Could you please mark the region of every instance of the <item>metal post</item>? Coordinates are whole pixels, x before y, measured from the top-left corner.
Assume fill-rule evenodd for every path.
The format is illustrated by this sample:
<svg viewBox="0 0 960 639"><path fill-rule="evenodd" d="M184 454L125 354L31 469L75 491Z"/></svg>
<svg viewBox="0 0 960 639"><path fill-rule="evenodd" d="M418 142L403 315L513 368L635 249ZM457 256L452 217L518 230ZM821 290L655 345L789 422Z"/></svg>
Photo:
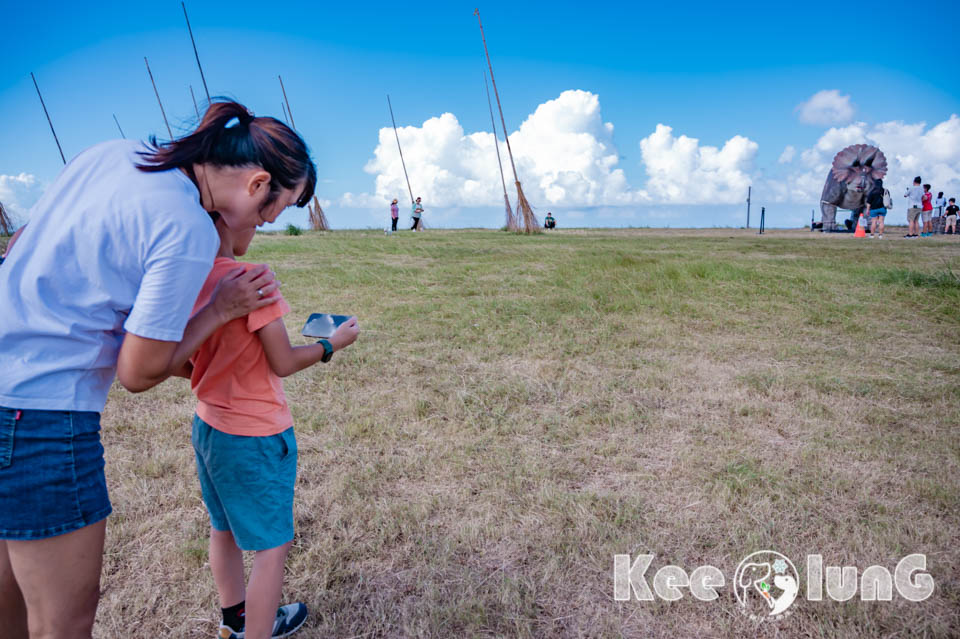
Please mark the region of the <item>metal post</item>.
<svg viewBox="0 0 960 639"><path fill-rule="evenodd" d="M761 207L761 215L759 233L757 233L761 235L764 234L765 226L765 207Z"/></svg>
<svg viewBox="0 0 960 639"><path fill-rule="evenodd" d="M752 186L748 186L748 197L746 201L747 203L747 215L746 228L749 229L750 227L750 218L751 196Z"/></svg>
<svg viewBox="0 0 960 639"><path fill-rule="evenodd" d="M52 121L47 110L38 86L37 82L33 73L31 71L31 78L32 78L42 106L52 133L58 148L63 163L66 164L65 158L60 144L54 128L52 124Z"/></svg>

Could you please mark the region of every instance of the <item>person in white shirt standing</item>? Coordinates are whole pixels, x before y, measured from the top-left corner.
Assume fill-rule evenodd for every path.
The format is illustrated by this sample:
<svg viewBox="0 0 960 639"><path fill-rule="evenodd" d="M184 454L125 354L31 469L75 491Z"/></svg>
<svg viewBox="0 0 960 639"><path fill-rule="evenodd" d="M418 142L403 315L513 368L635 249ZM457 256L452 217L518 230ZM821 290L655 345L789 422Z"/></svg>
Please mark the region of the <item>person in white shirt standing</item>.
<svg viewBox="0 0 960 639"><path fill-rule="evenodd" d="M915 238L919 236L919 221L922 209L922 198L924 191L921 185L922 181L921 176L914 177L912 186L907 188L904 197L907 198L907 210L908 232L905 238Z"/></svg>
<svg viewBox="0 0 960 639"><path fill-rule="evenodd" d="M944 197L944 192L939 192L937 197L934 201L933 205L934 215L936 217L940 217L944 215L944 211L947 205L947 201Z"/></svg>
<svg viewBox="0 0 960 639"><path fill-rule="evenodd" d="M221 325L272 303L277 284L267 266L235 270L222 278L211 301L191 316L192 307L217 254L219 238L209 213L216 211L230 228L249 229L275 220L288 205L306 206L314 191L317 171L300 136L275 118L256 118L237 102L212 103L195 132L164 144L119 140L96 145L71 160L32 209L29 221L0 271L0 420L0 626L4 639L23 639L29 637L90 638L97 608L106 518L112 510L107 492L99 418L114 378L132 393L148 390L181 369L192 353Z"/></svg>

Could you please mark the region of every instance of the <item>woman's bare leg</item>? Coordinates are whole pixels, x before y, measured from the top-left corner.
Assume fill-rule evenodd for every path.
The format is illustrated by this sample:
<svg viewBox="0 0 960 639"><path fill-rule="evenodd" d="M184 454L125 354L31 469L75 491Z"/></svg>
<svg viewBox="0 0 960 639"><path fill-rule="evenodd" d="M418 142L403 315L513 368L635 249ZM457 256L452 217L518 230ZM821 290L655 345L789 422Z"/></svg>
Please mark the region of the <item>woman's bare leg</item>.
<svg viewBox="0 0 960 639"><path fill-rule="evenodd" d="M26 541L7 540L6 545L12 571L25 602L31 639L90 639L99 597L99 588L106 523L105 519L75 531L46 539Z"/></svg>
<svg viewBox="0 0 960 639"><path fill-rule="evenodd" d="M27 613L22 594L13 574L7 551L6 541L0 540L0 626L3 630L3 635L12 639L27 639L28 635L27 626Z"/></svg>

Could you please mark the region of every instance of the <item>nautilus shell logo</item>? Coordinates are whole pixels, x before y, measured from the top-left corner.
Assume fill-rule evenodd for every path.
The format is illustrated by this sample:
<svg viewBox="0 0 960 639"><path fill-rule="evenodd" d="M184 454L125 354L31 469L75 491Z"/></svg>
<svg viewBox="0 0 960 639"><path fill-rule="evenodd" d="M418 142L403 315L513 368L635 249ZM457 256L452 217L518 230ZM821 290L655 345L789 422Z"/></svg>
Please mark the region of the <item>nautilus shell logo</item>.
<svg viewBox="0 0 960 639"><path fill-rule="evenodd" d="M794 602L799 593L799 577L796 569L791 560L778 552L766 550L752 553L742 560L736 570L734 577L734 589L736 598L742 611L754 620L777 619L784 617L787 610Z"/></svg>

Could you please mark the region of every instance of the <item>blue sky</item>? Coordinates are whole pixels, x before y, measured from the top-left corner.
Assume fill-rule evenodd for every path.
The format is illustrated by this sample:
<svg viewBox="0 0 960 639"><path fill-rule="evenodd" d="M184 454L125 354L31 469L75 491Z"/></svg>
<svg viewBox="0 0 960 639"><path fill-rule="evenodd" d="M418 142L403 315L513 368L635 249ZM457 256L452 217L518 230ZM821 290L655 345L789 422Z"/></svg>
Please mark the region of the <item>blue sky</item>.
<svg viewBox="0 0 960 639"><path fill-rule="evenodd" d="M839 144L862 140L885 143L896 157L888 182L896 183L914 169L939 178L941 189L955 189L960 150L938 155L935 149L957 142L951 116L960 113L958 37L950 29L960 15L960 2L850 4L839 14L836 3L659 4L487 3L480 7L514 152L523 155L520 178L539 214L554 209L563 225L742 225L741 185L754 185L754 206L766 205L775 226L805 224L818 197L813 186ZM282 116L278 74L282 74L298 128L311 146L322 180L319 191L334 226L383 226L381 200L392 192L403 201L390 146L382 143L381 129L390 125L385 96L391 94L416 190L428 195L427 221L439 226L496 226L502 218L502 196L492 146L458 137L491 130L482 77L482 47L472 5L453 2L416 4L283 2L273 7L251 2L189 2L188 9L211 95L232 95L260 115ZM0 198L22 213L62 166L28 74L35 71L67 158L92 144L119 136L111 114L115 113L128 137L167 136L142 59L147 55L175 133L187 131L196 119L188 88L204 96L179 2L17 4L6 9L0 72ZM820 91L833 91L840 108L814 123L803 122L798 107ZM716 169L704 147L720 148L739 135ZM468 195L463 182L493 182L481 195ZM550 104L519 137L513 134L543 104ZM424 123L445 113L455 116L432 128ZM590 170L576 175L579 160L593 157ZM280 221L303 222L303 213L290 211ZM473 167L478 155L490 161L482 170ZM553 126L566 127L556 140L550 141ZM910 139L925 136L914 154Z"/></svg>

